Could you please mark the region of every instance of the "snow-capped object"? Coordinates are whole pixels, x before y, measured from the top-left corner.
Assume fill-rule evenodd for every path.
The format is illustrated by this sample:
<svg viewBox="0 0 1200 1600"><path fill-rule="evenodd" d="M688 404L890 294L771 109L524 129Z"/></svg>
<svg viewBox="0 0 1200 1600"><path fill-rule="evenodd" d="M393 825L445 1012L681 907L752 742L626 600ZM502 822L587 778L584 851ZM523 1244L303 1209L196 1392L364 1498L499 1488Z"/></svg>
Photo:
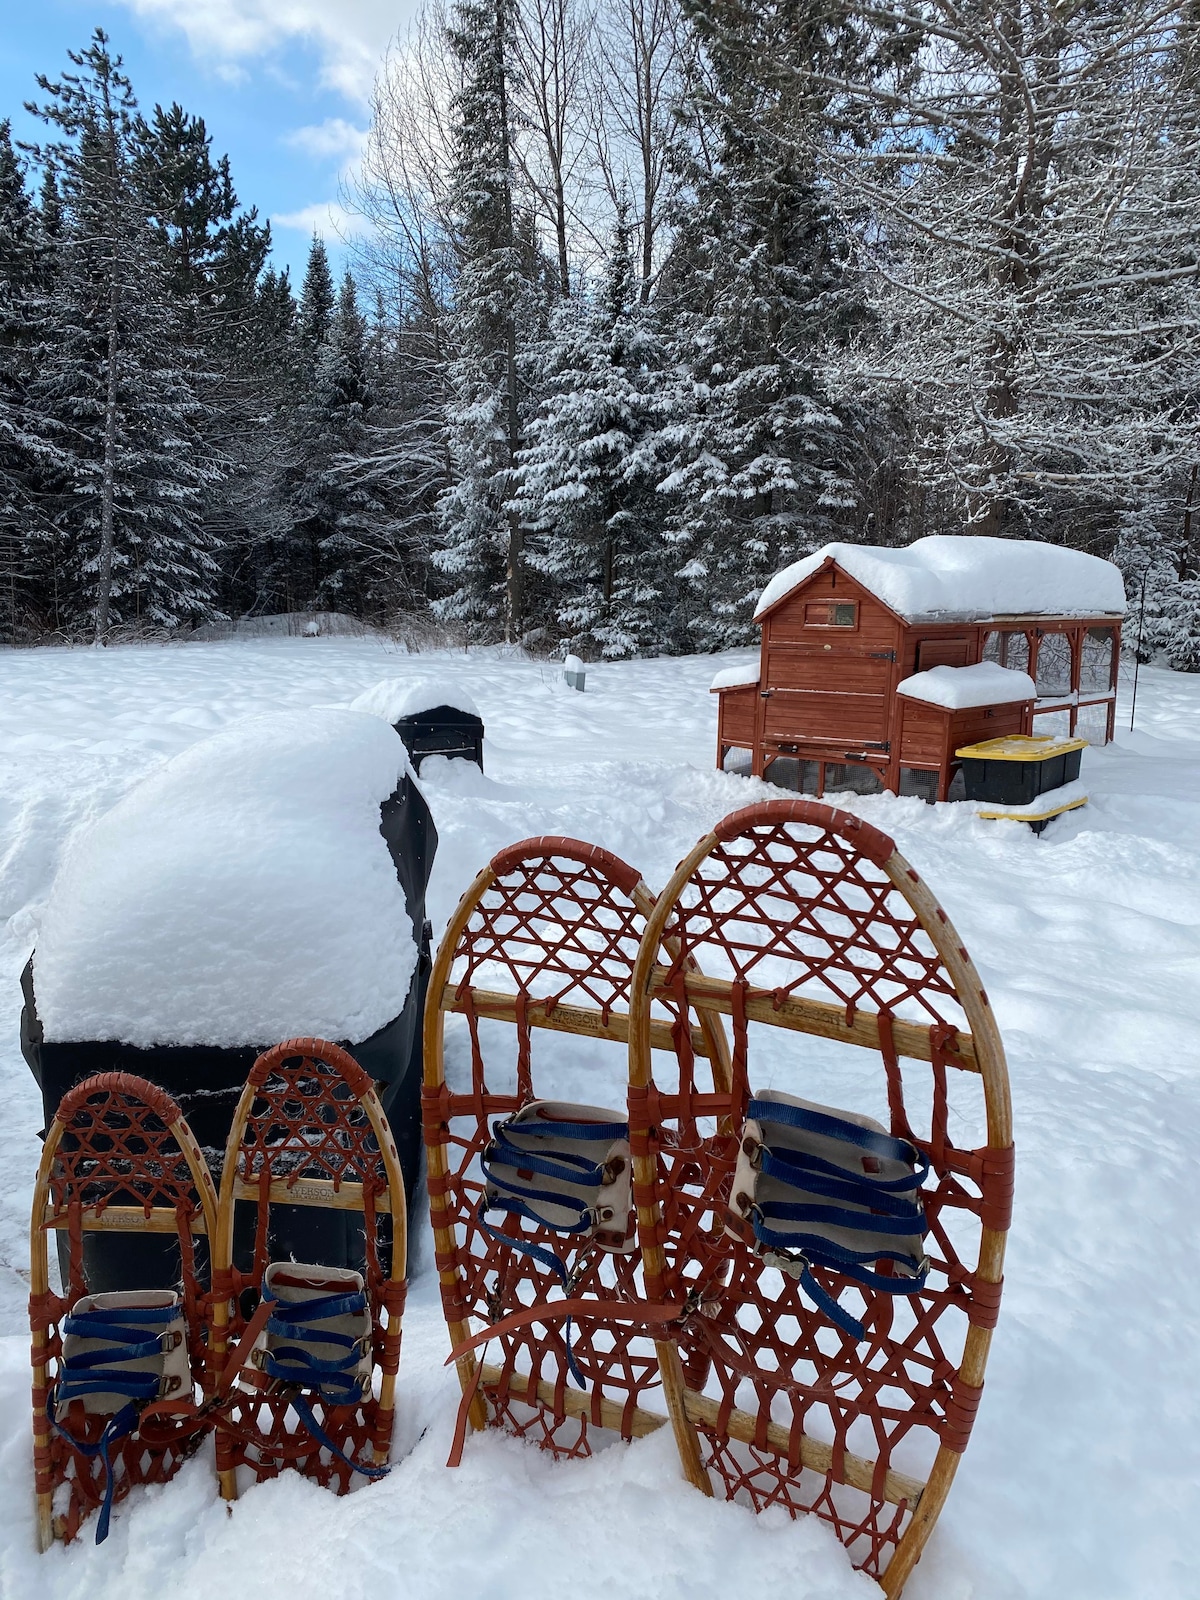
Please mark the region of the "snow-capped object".
<svg viewBox="0 0 1200 1600"><path fill-rule="evenodd" d="M709 691L727 688L758 684L760 672L759 662L742 666L734 666L723 669L714 676Z"/></svg>
<svg viewBox="0 0 1200 1600"><path fill-rule="evenodd" d="M404 895L380 827L380 808L410 769L403 743L380 719L347 709L277 713L238 722L165 762L70 846L50 893L33 962L38 1009L48 1041L115 1039L133 1045L263 1045L306 1034L361 1042L401 1012L418 958Z"/></svg>
<svg viewBox="0 0 1200 1600"><path fill-rule="evenodd" d="M350 709L380 717L393 724L405 717L418 715L445 706L476 717L482 715L471 696L461 689L433 679L423 679L415 683L397 678L381 680L351 702Z"/></svg>
<svg viewBox="0 0 1200 1600"><path fill-rule="evenodd" d="M1126 606L1123 578L1117 566L1096 556L1043 543L961 535L929 536L903 548L831 543L776 574L762 592L754 614L758 620L830 559L904 620L964 620L1023 615L1083 616L1124 614Z"/></svg>
<svg viewBox="0 0 1200 1600"><path fill-rule="evenodd" d="M982 662L973 665L956 667L942 665L913 675L899 683L896 692L911 699L954 710L1036 699L1036 684L1027 673L1005 668L994 662Z"/></svg>

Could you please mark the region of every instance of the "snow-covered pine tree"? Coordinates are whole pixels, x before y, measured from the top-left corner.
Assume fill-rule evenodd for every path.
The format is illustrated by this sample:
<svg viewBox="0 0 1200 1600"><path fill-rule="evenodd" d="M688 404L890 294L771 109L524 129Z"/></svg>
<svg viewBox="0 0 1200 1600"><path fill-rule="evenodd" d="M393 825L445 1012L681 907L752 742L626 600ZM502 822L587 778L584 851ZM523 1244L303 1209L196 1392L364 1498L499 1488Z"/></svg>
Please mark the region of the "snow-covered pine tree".
<svg viewBox="0 0 1200 1600"><path fill-rule="evenodd" d="M526 562L523 547L524 530L514 502L515 471L529 412L530 350L543 330L541 264L533 222L516 195L509 98L514 64L512 0L457 0L447 32L447 44L461 67L462 84L453 105L455 144L450 199L454 222L457 265L451 332L454 347L446 428L451 483L440 502L441 542L434 561L454 587L435 607L443 618L461 623L480 636L519 640L527 626Z"/></svg>
<svg viewBox="0 0 1200 1600"><path fill-rule="evenodd" d="M1122 519L1154 520L1156 504L1175 497L1197 457L1197 408L1200 380L1200 86L1196 7L1160 7L1151 0L1110 0L1066 9L995 0L967 7L925 0L905 14L923 38L919 72L909 80L846 85L847 107L880 129L861 149L840 146L829 166L848 209L870 214L864 241L880 336L863 350L860 382L893 384L910 409L917 436L916 462L925 484L950 501L957 526L984 533L1046 536L1108 552Z"/></svg>
<svg viewBox="0 0 1200 1600"><path fill-rule="evenodd" d="M822 145L830 134L828 77L869 70L876 43L837 0L820 0L798 7L788 0L684 0L684 12L697 47L686 104L693 137L678 142L680 177L688 192L659 294L671 326L678 387L660 445L670 468L664 483L681 574L693 593L691 629L695 645L712 648L748 641L752 601L776 567L852 525L858 407L832 401L821 378L827 346L845 339L862 318L861 294L847 267L847 241L826 197L819 164Z"/></svg>
<svg viewBox="0 0 1200 1600"><path fill-rule="evenodd" d="M374 399L367 377L366 325L358 307L353 277L345 273L327 339L320 350L308 411L311 447L309 474L311 508L308 526L317 549L320 571L318 597L323 605L361 615L368 606L387 513L377 482L367 470L365 461L370 445L368 431Z"/></svg>
<svg viewBox="0 0 1200 1600"><path fill-rule="evenodd" d="M0 638L14 639L22 612L35 598L30 592L34 575L28 536L29 525L36 515L31 493L36 465L27 436L27 389L36 360L35 349L43 311L44 251L37 211L26 188L24 171L11 142L9 122L0 120L0 587Z"/></svg>
<svg viewBox="0 0 1200 1600"><path fill-rule="evenodd" d="M662 505L654 490L661 470L653 452L663 355L653 308L639 304L628 200L621 195L605 279L594 299L565 301L555 309L541 362L543 397L520 458L519 512L529 527L527 558L551 586L555 633L565 649L588 656L620 657L672 647L673 565L661 535Z"/></svg>
<svg viewBox="0 0 1200 1600"><path fill-rule="evenodd" d="M129 83L100 28L85 51L69 55L77 70L55 82L38 77L48 99L38 112L61 136L38 154L58 173L63 221L54 246L55 281L48 308L49 337L29 392L43 468L54 477L51 501L55 522L69 544L67 623L88 629L103 643L112 622L137 620L168 627L212 615L217 570L212 538L203 524L203 491L221 475L198 430L201 410L190 381L194 362L170 303L135 174L133 140L136 107Z"/></svg>

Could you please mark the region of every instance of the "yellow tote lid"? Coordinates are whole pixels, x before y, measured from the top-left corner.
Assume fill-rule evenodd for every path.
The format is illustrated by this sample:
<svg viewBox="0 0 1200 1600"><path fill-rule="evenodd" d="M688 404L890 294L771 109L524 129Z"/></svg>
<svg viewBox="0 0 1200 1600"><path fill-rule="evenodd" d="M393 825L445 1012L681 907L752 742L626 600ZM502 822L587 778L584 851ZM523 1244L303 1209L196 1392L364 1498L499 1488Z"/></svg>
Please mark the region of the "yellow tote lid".
<svg viewBox="0 0 1200 1600"><path fill-rule="evenodd" d="M959 748L954 752L957 758L1027 762L1045 760L1088 747L1087 739L1038 735L1010 735Z"/></svg>

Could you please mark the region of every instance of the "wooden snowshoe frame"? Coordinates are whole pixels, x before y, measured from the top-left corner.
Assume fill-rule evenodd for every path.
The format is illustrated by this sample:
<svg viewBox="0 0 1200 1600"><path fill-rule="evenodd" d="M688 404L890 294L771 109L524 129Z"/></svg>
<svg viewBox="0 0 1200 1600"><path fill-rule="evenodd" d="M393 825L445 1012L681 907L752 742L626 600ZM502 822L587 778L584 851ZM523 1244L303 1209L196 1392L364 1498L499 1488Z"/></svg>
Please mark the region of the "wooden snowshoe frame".
<svg viewBox="0 0 1200 1600"><path fill-rule="evenodd" d="M347 1457L367 1468L385 1466L390 1449L404 1305L407 1245L405 1191L393 1136L368 1074L341 1047L319 1039L296 1038L277 1045L257 1057L235 1111L224 1158L213 1257L213 1363L219 1375L251 1320L248 1302L258 1296L270 1257L271 1211L276 1206L315 1206L362 1213L365 1239L364 1279L371 1316L373 1365L379 1376L377 1393L357 1404L332 1405L313 1392L303 1398L326 1437ZM292 1406L289 1391L243 1363L241 1380L227 1392L216 1415L217 1468L222 1498L237 1499L236 1468L247 1466L259 1483L290 1467L343 1494L358 1474L306 1431ZM255 1207L253 1263L247 1272L234 1264L235 1211L239 1203ZM391 1216L390 1266L385 1268L386 1242L380 1238L379 1218Z"/></svg>
<svg viewBox="0 0 1200 1600"><path fill-rule="evenodd" d="M500 852L467 889L447 928L432 969L425 1018L423 1113L432 1222L443 1304L453 1349L473 1334L530 1305L546 1305L550 1318L503 1333L481 1351L464 1353L456 1363L465 1398L452 1460L458 1459L466 1416L474 1429L499 1426L562 1457L590 1455L589 1428L606 1428L628 1439L665 1425L667 1415L647 1409L644 1401L679 1369L673 1344L655 1345L629 1309L645 1299L638 1252L622 1255L593 1250L587 1239L554 1232L524 1215L491 1213L492 1230L552 1252L572 1276L571 1300L585 1302L568 1329L552 1308L564 1299L563 1286L544 1265L488 1236L477 1217L485 1188L479 1160L492 1138L492 1127L537 1097L531 1058L531 1029L548 1030L555 1041L573 1035L627 1046L629 985L654 899L634 868L599 847L556 835L521 841ZM472 1049L470 1093L451 1092L444 1072L446 1013L465 1015ZM703 1057L724 1047L719 1025L695 1031L691 1048ZM648 1032L656 1048L672 1050L672 1026L660 1007ZM515 1074L510 1049L482 1024L508 1023L516 1033ZM569 1382L568 1337L572 1359L587 1388ZM624 1121L622 1099L613 1107ZM585 1098L606 1100L599 1090Z"/></svg>
<svg viewBox="0 0 1200 1600"><path fill-rule="evenodd" d="M64 1095L46 1134L35 1183L30 1234L34 1457L38 1548L44 1552L57 1537L68 1543L104 1498L104 1471L101 1459L76 1452L47 1421L47 1402L63 1357L62 1323L74 1305L89 1292L84 1265L84 1233L175 1235L180 1247L182 1302L188 1336L188 1354L194 1383L206 1385L206 1298L196 1277L194 1243L196 1235L214 1236L217 1206L213 1182L201 1152L177 1104L168 1094L134 1075L110 1071L84 1081ZM167 1482L198 1445L207 1427L190 1393L155 1419L152 1437L136 1431L111 1444L114 1500L122 1500L134 1485ZM49 1238L65 1230L69 1241L68 1280L62 1297L53 1292L50 1281ZM108 1418L86 1412L82 1400L70 1405L67 1424L76 1439L95 1445Z"/></svg>
<svg viewBox="0 0 1200 1600"><path fill-rule="evenodd" d="M630 1029L630 1129L647 1295L700 1304L675 1332L687 1386L681 1397L668 1396L686 1475L705 1492L821 1516L888 1596L898 1596L939 1515L970 1432L999 1305L1013 1172L1010 1099L1003 1047L978 974L938 901L885 835L851 815L806 800L754 805L726 817L682 862L649 917L632 989ZM893 1134L913 1141L932 1163L924 1191L929 1279L913 1296L890 1295L817 1267L816 1280L862 1319L868 1335L860 1344L816 1311L795 1280L761 1261L750 1230L730 1238L727 1209L748 1095L771 1086L755 1078L750 1022L876 1051ZM705 1018L732 1018L732 1092L700 1085L682 1033L678 1093L661 1093L653 1077L651 1007L665 997ZM950 1141L960 1101L971 1096L984 1146L961 1150ZM933 1457L924 1482L907 1471L915 1453ZM797 1051L798 1078L779 1085L804 1095L804 1053Z"/></svg>

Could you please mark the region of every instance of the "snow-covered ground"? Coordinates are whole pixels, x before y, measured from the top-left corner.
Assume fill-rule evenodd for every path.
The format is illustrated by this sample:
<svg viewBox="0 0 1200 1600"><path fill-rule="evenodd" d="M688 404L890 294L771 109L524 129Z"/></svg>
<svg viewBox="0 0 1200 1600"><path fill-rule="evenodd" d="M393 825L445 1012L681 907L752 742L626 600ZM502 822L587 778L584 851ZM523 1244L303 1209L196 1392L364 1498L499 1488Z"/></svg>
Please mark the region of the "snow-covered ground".
<svg viewBox="0 0 1200 1600"><path fill-rule="evenodd" d="M586 695L565 689L555 668L491 652L407 656L375 640L278 639L116 650L0 652L0 1295L0 1595L6 1600L136 1600L169 1592L177 1600L254 1588L314 1596L508 1600L742 1600L775 1593L797 1600L850 1600L874 1593L824 1528L703 1501L680 1482L670 1440L664 1434L569 1465L494 1435L470 1441L459 1472L444 1469L457 1396L427 1250L421 1251L405 1324L395 1468L387 1481L340 1501L292 1476L253 1490L230 1512L217 1502L210 1458L202 1453L166 1488L141 1492L116 1512L109 1542L33 1555L25 1311L28 1207L42 1108L18 1049L19 977L66 840L159 762L238 716L348 702L381 678L438 675L477 701L487 722L486 777L465 763L427 762L422 780L442 838L430 898L441 923L474 872L500 845L539 832L572 834L614 848L658 887L697 836L729 809L778 791L712 770L716 710L706 691L714 671L750 655L588 666ZM1200 679L1143 670L1136 733L1083 760L1092 804L1057 821L1040 841L1018 824L980 822L965 809L883 797L844 802L889 832L939 894L982 971L1008 1046L1019 1162L1005 1301L975 1435L932 1543L906 1592L914 1600L1172 1600L1200 1593L1192 1547L1200 1518L1200 1424L1195 1346L1200 1323L1196 1181L1200 1126Z"/></svg>

